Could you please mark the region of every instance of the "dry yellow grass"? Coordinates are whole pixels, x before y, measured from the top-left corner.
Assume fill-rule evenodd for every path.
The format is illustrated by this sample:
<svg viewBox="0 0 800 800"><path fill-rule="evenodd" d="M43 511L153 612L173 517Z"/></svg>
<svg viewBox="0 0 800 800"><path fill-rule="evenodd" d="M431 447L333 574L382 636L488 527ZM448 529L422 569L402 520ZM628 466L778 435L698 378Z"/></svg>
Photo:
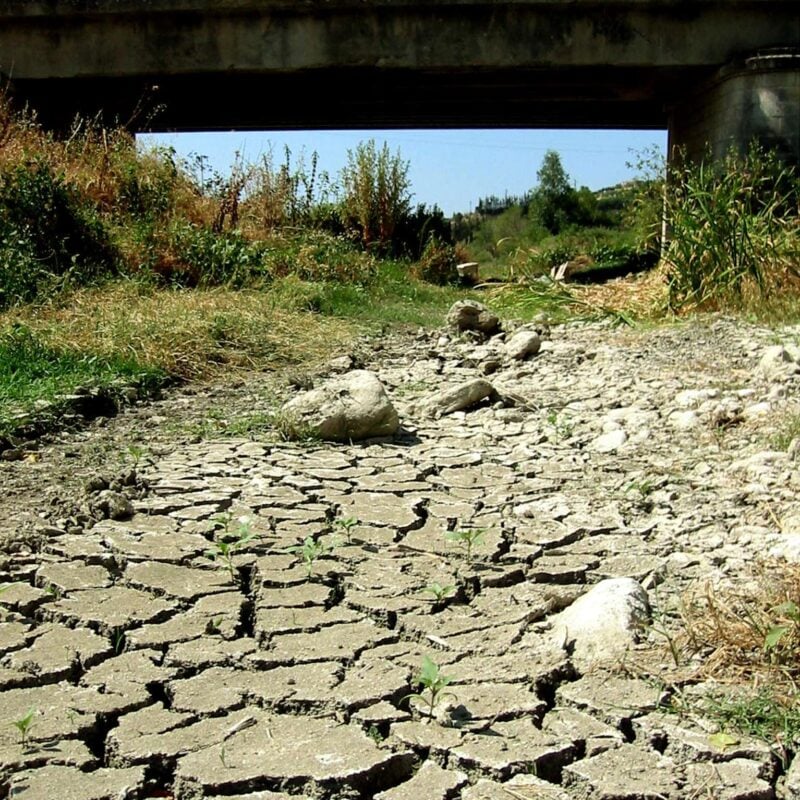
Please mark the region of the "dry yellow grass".
<svg viewBox="0 0 800 800"><path fill-rule="evenodd" d="M705 586L684 599L681 615L683 631L676 641L683 651L702 656L702 676L742 683L768 683L778 689L793 691L800 673L800 622L794 611L800 603L800 565L781 561L758 563L749 579L740 579L730 587ZM773 641L769 638L779 631L783 632Z"/></svg>
<svg viewBox="0 0 800 800"><path fill-rule="evenodd" d="M0 315L0 325L18 322L29 327L46 343L98 356L128 354L140 364L163 369L173 375L188 379L207 378L237 369L271 369L289 365L311 365L340 351L354 336L355 328L346 321L277 307L268 293L255 291L231 291L223 289L171 291L150 289L131 284L115 284L102 288L76 291L58 305L27 307Z"/></svg>
<svg viewBox="0 0 800 800"><path fill-rule="evenodd" d="M648 319L663 317L667 302L667 266L661 263L657 268L641 274L614 280L602 284L586 285L569 284L569 288L583 306L602 308L630 314L639 319Z"/></svg>

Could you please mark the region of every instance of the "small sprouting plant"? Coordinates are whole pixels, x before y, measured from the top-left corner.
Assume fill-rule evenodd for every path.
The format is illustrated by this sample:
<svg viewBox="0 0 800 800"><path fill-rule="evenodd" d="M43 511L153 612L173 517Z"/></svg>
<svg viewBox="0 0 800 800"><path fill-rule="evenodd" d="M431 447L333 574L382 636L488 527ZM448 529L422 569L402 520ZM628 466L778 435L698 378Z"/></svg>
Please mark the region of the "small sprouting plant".
<svg viewBox="0 0 800 800"><path fill-rule="evenodd" d="M298 416L284 410L280 410L273 413L270 421L276 437L281 441L292 442L311 442L320 440L320 434L316 427Z"/></svg>
<svg viewBox="0 0 800 800"><path fill-rule="evenodd" d="M220 523L223 527L222 535L215 541L215 549L207 551L207 556L212 560L219 560L228 570L233 581L237 579L236 569L232 558L237 551L247 545L255 536L248 523L240 523L232 535L236 537L232 541L228 541L230 527L232 520L232 515L226 514L215 518L216 522Z"/></svg>
<svg viewBox="0 0 800 800"><path fill-rule="evenodd" d="M366 730L367 736L372 739L375 743L379 745L383 742L385 737L381 733L381 732L377 726L373 725Z"/></svg>
<svg viewBox="0 0 800 800"><path fill-rule="evenodd" d="M442 674L438 665L428 657L424 655L420 671L413 682L422 687L420 692L406 695L403 700L416 698L427 705L429 718L433 718L436 706L443 697L450 696L457 699L453 692L445 692L446 687L452 682L452 677Z"/></svg>
<svg viewBox="0 0 800 800"><path fill-rule="evenodd" d="M435 604L441 604L446 598L455 594L455 586L451 584L443 585L435 581L434 581L422 590L422 594L428 594L432 596Z"/></svg>
<svg viewBox="0 0 800 800"><path fill-rule="evenodd" d="M312 575L314 562L321 556L327 553L331 549L330 545L321 540L315 540L310 535L304 539L302 544L286 548L286 551L299 555L305 565L307 573L307 577L310 579Z"/></svg>
<svg viewBox="0 0 800 800"><path fill-rule="evenodd" d="M48 583L45 588L45 592L56 600L59 600L61 597L61 591L59 587L52 583Z"/></svg>
<svg viewBox="0 0 800 800"><path fill-rule="evenodd" d="M473 548L478 545L482 544L485 538L486 530L475 528L464 528L456 531L447 532L446 537L447 540L458 544L464 548L466 562L469 566L472 562Z"/></svg>
<svg viewBox="0 0 800 800"><path fill-rule="evenodd" d="M647 497L655 490L655 485L653 481L644 477L643 479L631 481L626 487L626 492L636 492L643 498Z"/></svg>
<svg viewBox="0 0 800 800"><path fill-rule="evenodd" d="M12 723L18 730L20 737L20 743L23 749L27 748L28 735L33 724L37 712L35 708L31 707L24 716L16 720L13 720Z"/></svg>
<svg viewBox="0 0 800 800"><path fill-rule="evenodd" d="M351 542L351 532L352 528L359 524L359 520L355 517L338 518L334 523L335 527L343 532L349 545Z"/></svg>
<svg viewBox="0 0 800 800"><path fill-rule="evenodd" d="M570 438L574 430L574 426L571 420L558 414L557 410L551 409L547 416L547 423L553 430L557 439L562 440Z"/></svg>
<svg viewBox="0 0 800 800"><path fill-rule="evenodd" d="M796 653L797 641L800 636L800 608L794 601L788 600L771 609L776 616L774 622L766 632L764 638L764 649L766 653L771 655L776 661L793 660Z"/></svg>
<svg viewBox="0 0 800 800"><path fill-rule="evenodd" d="M221 634L221 625L223 621L223 617L217 617L208 619L205 629L205 633L209 635L217 635Z"/></svg>
<svg viewBox="0 0 800 800"><path fill-rule="evenodd" d="M148 454L148 450L144 446L133 443L128 445L127 446L123 455L123 460L126 461L130 460L135 471L138 467L143 458Z"/></svg>
<svg viewBox="0 0 800 800"><path fill-rule="evenodd" d="M124 651L126 643L126 632L124 628L119 628L114 631L113 640L114 652L118 655Z"/></svg>

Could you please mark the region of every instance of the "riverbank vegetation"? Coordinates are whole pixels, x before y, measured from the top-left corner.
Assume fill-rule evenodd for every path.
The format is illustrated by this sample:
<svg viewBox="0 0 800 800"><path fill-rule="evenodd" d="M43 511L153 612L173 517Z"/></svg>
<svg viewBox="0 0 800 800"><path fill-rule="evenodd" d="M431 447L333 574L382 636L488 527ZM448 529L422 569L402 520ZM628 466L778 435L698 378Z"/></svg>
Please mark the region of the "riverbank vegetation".
<svg viewBox="0 0 800 800"><path fill-rule="evenodd" d="M798 177L768 155L754 151L744 158L731 156L722 170L675 166L669 176L666 206L673 232L660 265L665 170L653 154L641 159L641 179L597 192L574 186L555 151L546 153L529 194L519 198L483 198L474 212L447 219L438 208L412 204L407 161L370 140L353 150L339 176L324 173L315 154L271 153L252 164L238 159L226 176L215 173L202 155L183 161L169 148L144 150L125 129L109 130L79 119L67 135L54 136L0 102L0 436L38 408L59 409L59 398L92 388L123 396L131 384L151 388L165 381L203 379L235 369L267 369L324 359L362 331L397 325L437 325L453 300L476 293L506 316L529 317L544 310L554 318L611 314L616 322L709 309L764 310L794 314L797 271ZM478 261L480 287L460 285L456 265ZM569 283L551 281L551 270L568 264ZM641 274L634 280L611 280L630 274Z"/></svg>

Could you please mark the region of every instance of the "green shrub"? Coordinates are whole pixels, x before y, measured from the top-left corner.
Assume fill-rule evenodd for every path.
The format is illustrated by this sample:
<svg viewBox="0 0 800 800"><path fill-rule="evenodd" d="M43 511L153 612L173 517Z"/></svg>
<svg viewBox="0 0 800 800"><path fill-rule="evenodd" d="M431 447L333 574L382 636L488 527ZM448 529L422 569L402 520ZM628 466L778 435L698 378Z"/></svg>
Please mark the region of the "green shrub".
<svg viewBox="0 0 800 800"><path fill-rule="evenodd" d="M224 284L233 287L241 287L265 275L265 244L249 242L238 231L217 233L208 228L183 221L174 225L172 231L172 249L178 262L187 268L172 270L169 281L178 284L207 286Z"/></svg>
<svg viewBox="0 0 800 800"><path fill-rule="evenodd" d="M161 220L173 210L176 190L180 179L180 173L171 148L158 148L144 153L134 154L123 162L120 168L119 183L117 200L119 212L141 221L153 222Z"/></svg>
<svg viewBox="0 0 800 800"><path fill-rule="evenodd" d="M715 164L679 164L671 169L668 183L667 208L670 236L667 258L670 265L669 282L669 304L672 309L691 307L712 307L745 301L751 297L766 297L797 277L800 260L800 240L797 235L800 182L795 171L781 163L775 154L753 147L745 157L732 152Z"/></svg>
<svg viewBox="0 0 800 800"><path fill-rule="evenodd" d="M457 282L459 277L456 268L458 261L456 253L456 248L452 245L444 243L437 236L431 236L420 259L414 267L415 275L421 280L439 285L443 285Z"/></svg>
<svg viewBox="0 0 800 800"><path fill-rule="evenodd" d="M116 253L95 209L87 202L82 202L75 192L43 162L17 166L0 176L0 257L3 269L0 273L0 308L6 308L17 303L30 301L66 284L84 285L116 271L117 266Z"/></svg>
<svg viewBox="0 0 800 800"><path fill-rule="evenodd" d="M264 255L266 271L273 279L293 275L301 280L313 282L332 282L357 285L367 285L374 279L377 269L376 259L370 254L363 252L344 236L336 236L316 229L277 235L266 241Z"/></svg>
<svg viewBox="0 0 800 800"><path fill-rule="evenodd" d="M403 161L399 153L391 154L386 143L379 151L373 140L359 144L355 151L347 150L348 163L341 172L342 198L342 214L346 227L356 233L365 247L376 245L385 249L391 242L397 225L408 212L410 203L410 182L408 178L409 162Z"/></svg>

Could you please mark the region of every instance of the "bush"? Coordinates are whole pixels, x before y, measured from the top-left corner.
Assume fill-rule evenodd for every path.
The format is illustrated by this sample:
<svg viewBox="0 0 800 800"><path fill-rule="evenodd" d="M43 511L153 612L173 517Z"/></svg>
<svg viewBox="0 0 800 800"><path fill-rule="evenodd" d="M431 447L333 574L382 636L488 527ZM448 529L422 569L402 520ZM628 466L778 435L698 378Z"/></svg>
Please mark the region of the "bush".
<svg viewBox="0 0 800 800"><path fill-rule="evenodd" d="M0 177L0 257L4 267L0 275L0 308L6 308L16 303L33 300L64 284L85 284L116 271L117 257L98 215L92 206L84 202L44 162L17 166Z"/></svg>
<svg viewBox="0 0 800 800"><path fill-rule="evenodd" d="M667 214L671 228L667 259L669 266L669 304L672 309L708 307L741 303L755 297L765 298L799 277L800 243L797 234L800 203L800 183L796 171L783 165L775 155L754 146L745 157L732 152L718 163L693 165L685 162L671 169L668 183Z"/></svg>
<svg viewBox="0 0 800 800"><path fill-rule="evenodd" d="M248 242L239 232L216 233L208 228L183 222L173 226L171 250L174 255L174 261L169 270L162 270L162 277L173 285L196 286L227 285L231 287L242 287L265 274L265 244Z"/></svg>
<svg viewBox="0 0 800 800"><path fill-rule="evenodd" d="M456 268L458 261L455 247L441 241L437 236L431 236L426 246L421 257L414 268L415 276L422 280L439 285L443 285L457 282L459 277Z"/></svg>
<svg viewBox="0 0 800 800"><path fill-rule="evenodd" d="M386 143L379 152L373 139L368 142L359 144L355 151L348 150L348 162L341 174L342 192L342 214L346 228L353 230L365 247L376 246L386 249L391 242L396 228L402 218L408 213L410 202L410 183L408 176L409 162L403 161L399 153L392 155Z"/></svg>

